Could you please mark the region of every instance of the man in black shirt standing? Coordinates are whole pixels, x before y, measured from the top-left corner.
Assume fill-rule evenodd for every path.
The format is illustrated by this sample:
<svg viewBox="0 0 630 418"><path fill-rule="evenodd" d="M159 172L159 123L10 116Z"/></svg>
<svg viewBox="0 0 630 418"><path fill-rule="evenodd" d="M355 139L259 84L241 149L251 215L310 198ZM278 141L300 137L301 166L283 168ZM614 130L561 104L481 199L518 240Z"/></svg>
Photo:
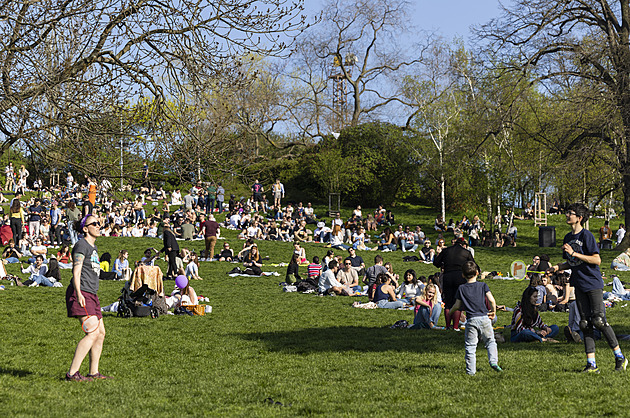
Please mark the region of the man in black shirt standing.
<svg viewBox="0 0 630 418"><path fill-rule="evenodd" d="M175 236L171 229L170 222L167 218L164 221L163 240L164 246L159 252L165 252L168 258L168 271L165 279L174 279L177 275L177 271L176 258L178 253L180 249Z"/></svg>
<svg viewBox="0 0 630 418"><path fill-rule="evenodd" d="M467 283L463 277L462 272L462 266L469 261L474 261L472 254L467 248L467 244L465 238L457 238L455 244L442 250L434 259L433 264L437 267L443 269L443 293L442 297L445 305L445 311L446 329L451 328L451 319L453 323L452 328L459 331L459 322L461 315L461 311L456 311L451 315L451 309L456 300L455 296L460 285Z"/></svg>

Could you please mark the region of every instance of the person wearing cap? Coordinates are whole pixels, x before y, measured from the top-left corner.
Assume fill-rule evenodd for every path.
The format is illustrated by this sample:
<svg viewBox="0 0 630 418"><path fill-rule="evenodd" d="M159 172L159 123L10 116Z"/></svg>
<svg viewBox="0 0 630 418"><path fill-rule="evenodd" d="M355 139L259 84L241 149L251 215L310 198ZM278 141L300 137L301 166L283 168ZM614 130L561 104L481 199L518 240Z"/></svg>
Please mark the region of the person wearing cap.
<svg viewBox="0 0 630 418"><path fill-rule="evenodd" d="M324 243L329 242L330 238L330 228L326 227L325 222L321 221L316 224L317 228L313 231L315 241Z"/></svg>
<svg viewBox="0 0 630 418"><path fill-rule="evenodd" d="M171 228L170 222L168 219L164 219L163 241L164 247L159 251L160 253L165 252L167 256L168 260L168 271L165 279L174 279L177 274L177 269L176 258L178 253L180 249L175 236Z"/></svg>

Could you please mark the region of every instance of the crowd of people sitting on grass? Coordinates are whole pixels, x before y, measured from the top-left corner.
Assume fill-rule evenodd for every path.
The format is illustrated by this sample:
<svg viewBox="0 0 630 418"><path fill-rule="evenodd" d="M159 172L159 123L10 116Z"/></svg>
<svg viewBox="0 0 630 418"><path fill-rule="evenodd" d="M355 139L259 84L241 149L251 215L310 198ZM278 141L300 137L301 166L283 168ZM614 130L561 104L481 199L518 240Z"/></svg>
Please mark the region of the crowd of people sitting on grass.
<svg viewBox="0 0 630 418"><path fill-rule="evenodd" d="M183 197L179 189L169 195L161 188L157 190L144 188L135 197L114 201L109 193L111 185L107 183L98 184L94 179L87 177L84 185L77 185L69 172L66 188L39 189L40 195L22 202L21 190L17 190L8 210L3 216L4 227L0 231L0 235L13 237L10 253L5 254L5 262L13 262L21 256L28 257L32 264L36 255L50 248L63 248L59 253L61 269L71 264L69 248L79 239L72 223L90 213L97 217L102 236L143 237L162 238L165 220L169 219L169 228L175 238L185 240L206 239L206 250L199 255L200 260L231 261L236 257L225 249L218 253L214 253L214 244L220 235L220 227L239 230L238 238L246 240L272 240L322 243L332 248L344 249L417 252L416 261L431 262L446 246L445 234L452 234L456 238L467 234L471 245L498 245L480 237L491 237L484 228L484 223L476 215L470 223L465 217L460 221L444 224L438 217L434 227L436 235L434 240L429 239L420 226L395 225L394 213L381 207L365 215L360 205L353 210L352 215L344 221L339 213L328 224L317 217L311 203L281 206L278 198L270 205L263 196L258 202L255 196L238 200L232 194L227 204L223 201L224 189L219 185L205 188L196 183ZM210 228L206 222L215 222L214 214L227 211L225 221ZM374 234L378 227L384 228L380 235Z"/></svg>

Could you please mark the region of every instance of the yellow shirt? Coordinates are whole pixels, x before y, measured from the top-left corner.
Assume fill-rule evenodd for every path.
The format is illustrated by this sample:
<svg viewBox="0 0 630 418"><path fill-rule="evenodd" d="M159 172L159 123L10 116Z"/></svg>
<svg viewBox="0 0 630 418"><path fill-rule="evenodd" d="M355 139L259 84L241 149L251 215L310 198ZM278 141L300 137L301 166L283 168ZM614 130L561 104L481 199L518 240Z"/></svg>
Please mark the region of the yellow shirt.
<svg viewBox="0 0 630 418"><path fill-rule="evenodd" d="M23 224L25 220L25 214L23 209L21 207L20 210L17 212L10 212L10 218L20 218Z"/></svg>

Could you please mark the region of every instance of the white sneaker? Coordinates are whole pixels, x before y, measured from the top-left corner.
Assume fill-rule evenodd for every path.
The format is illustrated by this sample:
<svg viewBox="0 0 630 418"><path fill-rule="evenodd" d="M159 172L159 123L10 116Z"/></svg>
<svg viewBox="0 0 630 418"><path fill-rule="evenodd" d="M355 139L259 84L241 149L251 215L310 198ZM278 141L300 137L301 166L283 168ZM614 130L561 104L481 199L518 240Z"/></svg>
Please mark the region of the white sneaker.
<svg viewBox="0 0 630 418"><path fill-rule="evenodd" d="M33 283L28 286L30 287L39 287L39 284L37 282L33 282Z"/></svg>
<svg viewBox="0 0 630 418"><path fill-rule="evenodd" d="M57 287L55 288L63 287L63 285L59 282L55 282L52 287Z"/></svg>

